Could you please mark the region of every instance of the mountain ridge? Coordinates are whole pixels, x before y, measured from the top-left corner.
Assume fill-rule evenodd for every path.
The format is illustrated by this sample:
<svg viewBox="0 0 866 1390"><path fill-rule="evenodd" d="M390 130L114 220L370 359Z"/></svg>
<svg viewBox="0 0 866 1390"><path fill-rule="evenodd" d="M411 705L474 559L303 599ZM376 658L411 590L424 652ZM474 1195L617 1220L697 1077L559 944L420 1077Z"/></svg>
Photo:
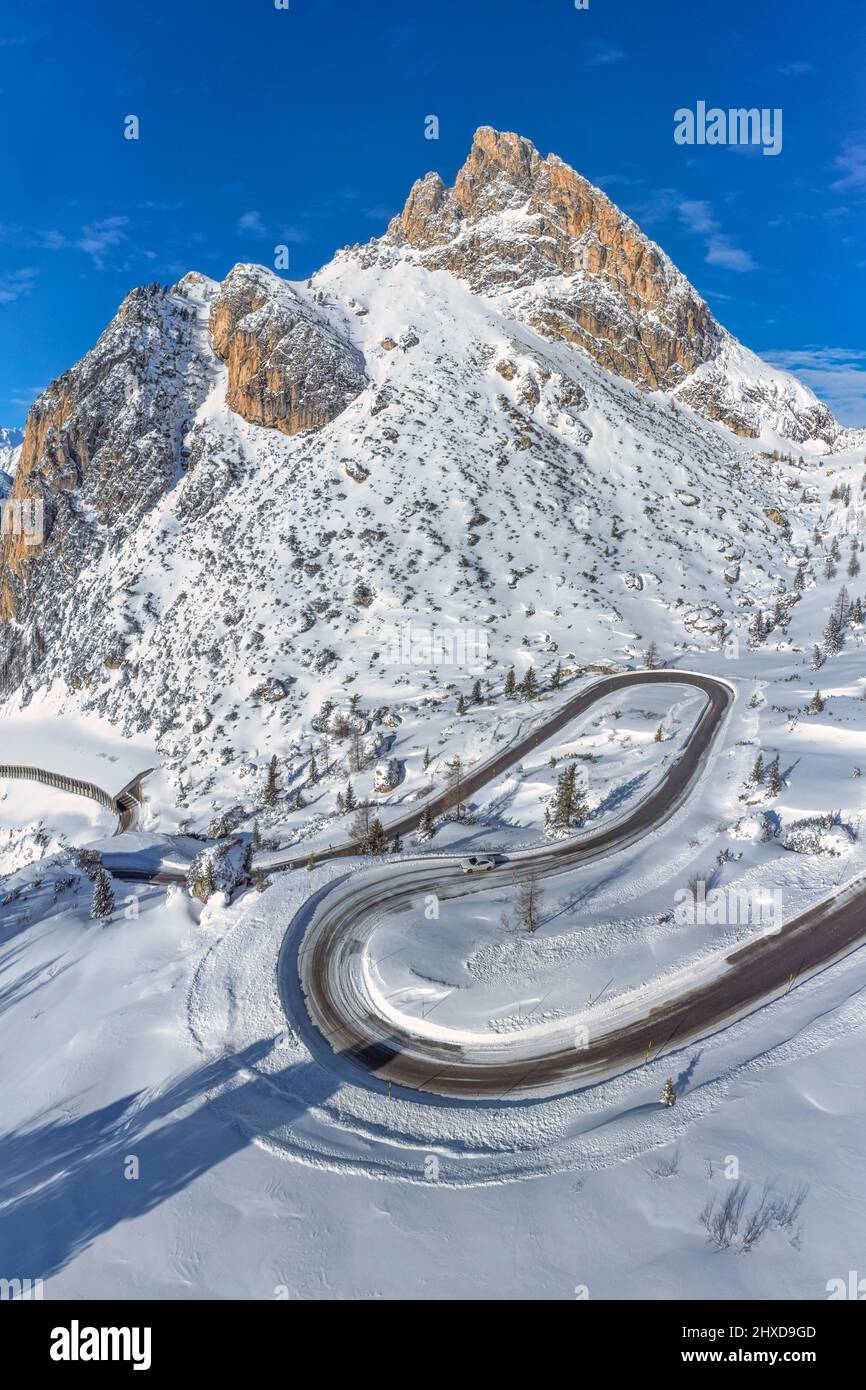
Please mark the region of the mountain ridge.
<svg viewBox="0 0 866 1390"><path fill-rule="evenodd" d="M667 389L708 418L720 420L742 437L760 438L763 421L795 443L830 447L845 434L831 412L797 379L776 371L743 346L718 322L706 303L666 253L604 193L552 153L543 159L532 142L516 134L482 126L476 133L470 153L450 189L434 171L415 183L402 212L391 221L384 242L415 251L423 264L457 273L474 291L493 296L543 334L571 342L643 389ZM738 358L734 373L727 369L731 357Z"/></svg>
<svg viewBox="0 0 866 1390"><path fill-rule="evenodd" d="M774 612L780 633L799 598L795 575L812 572L804 539L820 515L808 492L819 450L798 462L766 425L758 447L671 393L636 385L494 294L483 294L392 237L343 250L305 283L291 284L262 266L240 264L220 283L193 271L171 286L133 289L93 349L33 403L12 496L41 496L47 521L44 546L6 535L0 543L0 696L25 705L36 697L110 720L128 735L151 732L179 796L243 797L246 777L260 777L273 750L297 771L326 702L344 709L352 685L399 719L454 699L465 671L442 672L389 656L404 625L484 634L486 679L498 688L508 667L596 664L628 665L640 660L647 627L671 658L747 641L757 616ZM496 177L470 190L471 198L502 201ZM748 379L748 357L733 360ZM386 737L372 729L377 753Z"/></svg>

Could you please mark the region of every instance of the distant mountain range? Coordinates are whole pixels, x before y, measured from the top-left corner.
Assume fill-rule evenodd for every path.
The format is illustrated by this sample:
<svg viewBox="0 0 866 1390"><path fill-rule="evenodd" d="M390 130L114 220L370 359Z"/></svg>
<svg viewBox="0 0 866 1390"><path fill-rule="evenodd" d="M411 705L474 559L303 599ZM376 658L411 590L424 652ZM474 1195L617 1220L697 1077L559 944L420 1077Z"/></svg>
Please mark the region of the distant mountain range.
<svg viewBox="0 0 866 1390"><path fill-rule="evenodd" d="M24 438L24 429L16 429L0 428L0 498L7 496L11 488L13 479Z"/></svg>

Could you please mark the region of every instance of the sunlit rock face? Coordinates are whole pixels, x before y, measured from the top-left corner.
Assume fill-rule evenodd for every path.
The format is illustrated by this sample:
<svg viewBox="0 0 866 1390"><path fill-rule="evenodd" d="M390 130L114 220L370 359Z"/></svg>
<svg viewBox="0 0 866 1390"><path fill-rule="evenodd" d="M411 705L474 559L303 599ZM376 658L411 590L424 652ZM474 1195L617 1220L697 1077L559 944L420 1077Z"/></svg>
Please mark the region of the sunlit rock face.
<svg viewBox="0 0 866 1390"><path fill-rule="evenodd" d="M270 272L254 265L238 265L228 274L212 304L209 321L214 350L225 362L228 370L227 405L246 420L290 434L320 429L338 416L366 385L362 360L357 352L315 310L315 306L301 300L292 287Z"/></svg>

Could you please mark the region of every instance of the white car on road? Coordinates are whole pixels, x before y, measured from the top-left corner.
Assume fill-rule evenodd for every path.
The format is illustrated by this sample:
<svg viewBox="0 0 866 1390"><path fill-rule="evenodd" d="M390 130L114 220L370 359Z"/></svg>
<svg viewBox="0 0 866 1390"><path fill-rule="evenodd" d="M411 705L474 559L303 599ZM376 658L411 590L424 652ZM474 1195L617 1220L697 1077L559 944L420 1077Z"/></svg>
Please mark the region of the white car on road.
<svg viewBox="0 0 866 1390"><path fill-rule="evenodd" d="M492 870L495 866L495 861L492 857L486 856L478 856L474 855L463 859L460 863L461 870L465 873L486 872Z"/></svg>

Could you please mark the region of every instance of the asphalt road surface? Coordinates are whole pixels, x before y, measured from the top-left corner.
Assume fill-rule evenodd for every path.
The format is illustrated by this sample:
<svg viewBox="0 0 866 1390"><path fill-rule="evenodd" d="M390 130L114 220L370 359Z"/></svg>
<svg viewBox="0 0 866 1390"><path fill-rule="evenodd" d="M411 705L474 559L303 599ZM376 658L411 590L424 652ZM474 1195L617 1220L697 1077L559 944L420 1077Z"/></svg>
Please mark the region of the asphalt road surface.
<svg viewBox="0 0 866 1390"><path fill-rule="evenodd" d="M402 861L342 880L304 906L286 933L277 970L285 1011L295 1023L306 1008L304 1039L321 1062L357 1077L446 1097L501 1100L567 1091L640 1064L646 1059L714 1033L858 946L866 932L866 892L863 888L813 907L772 934L759 936L729 955L720 973L618 1025L609 1017L593 1037L591 1011L580 1014L590 1033L576 1034L574 1021L514 1034L465 1036L386 1009L371 982L367 945L381 917L435 892L439 899L507 884L531 872L545 877L618 851L658 828L680 807L702 773L734 696L729 685L711 678L674 671L628 673L601 680L565 704L550 722L467 778L466 795L508 767L598 701L627 686L657 683L688 685L702 690L708 699L681 755L650 795L619 822L588 836L509 856L507 862L482 877L462 875L458 856ZM400 834L418 824L420 811L400 822Z"/></svg>
<svg viewBox="0 0 866 1390"><path fill-rule="evenodd" d="M727 684L703 676L665 670L623 673L603 678L582 690L559 707L545 723L517 741L509 743L499 754L469 771L461 783L461 799L465 801L478 790L521 761L527 754L562 730L599 701L623 688L651 683L690 685L705 691L710 702L705 721L695 732L694 759L702 757L733 697L733 692ZM389 838L400 837L417 829L428 805L435 818L448 809L453 793L447 790L421 803L395 821L388 821L387 830ZM269 869L302 867L308 863L310 852L287 851L283 854L268 853L254 860L254 865ZM316 862L358 855L356 842L349 841L314 854ZM688 763L680 785L688 781Z"/></svg>

